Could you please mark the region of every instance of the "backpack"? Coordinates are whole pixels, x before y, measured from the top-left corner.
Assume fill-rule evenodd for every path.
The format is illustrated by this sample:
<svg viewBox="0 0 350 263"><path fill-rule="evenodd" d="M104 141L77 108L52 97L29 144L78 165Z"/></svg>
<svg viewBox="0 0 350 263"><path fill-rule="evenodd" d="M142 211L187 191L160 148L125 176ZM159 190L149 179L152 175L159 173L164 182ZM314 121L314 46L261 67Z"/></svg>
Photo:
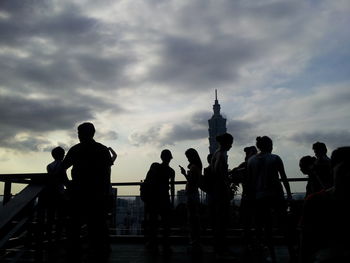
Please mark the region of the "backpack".
<svg viewBox="0 0 350 263"><path fill-rule="evenodd" d="M156 175L157 177L158 168L160 164L158 163L153 163L149 169L149 170L147 173L146 177L142 182L141 180L140 189L140 197L142 201L147 202L154 199L154 186L156 183Z"/></svg>
<svg viewBox="0 0 350 263"><path fill-rule="evenodd" d="M199 178L199 185L198 185L201 190L207 193L211 191L212 185L212 175L211 168L209 167L205 168L204 167L203 176L202 174Z"/></svg>
<svg viewBox="0 0 350 263"><path fill-rule="evenodd" d="M141 181L140 188L140 197L142 201L146 202L150 200L151 192L152 191L150 183L148 181L144 180L145 181Z"/></svg>

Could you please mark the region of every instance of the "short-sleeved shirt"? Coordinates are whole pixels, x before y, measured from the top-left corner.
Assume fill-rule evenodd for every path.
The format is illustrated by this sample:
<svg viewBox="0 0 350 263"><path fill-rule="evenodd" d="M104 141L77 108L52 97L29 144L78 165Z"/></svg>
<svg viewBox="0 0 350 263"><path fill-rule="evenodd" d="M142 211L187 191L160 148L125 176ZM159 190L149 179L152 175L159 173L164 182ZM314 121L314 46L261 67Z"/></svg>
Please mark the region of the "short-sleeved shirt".
<svg viewBox="0 0 350 263"><path fill-rule="evenodd" d="M62 165L62 161L58 160L56 160L51 163L47 165L47 172L49 177L48 179L50 187L53 190L57 193L63 193L64 189L64 178L66 177L66 173L65 169L63 169Z"/></svg>
<svg viewBox="0 0 350 263"><path fill-rule="evenodd" d="M333 177L331 171L331 160L326 156L323 157L318 159L317 159L314 164L313 169L314 172L319 179L322 185L322 188L325 189L329 188L333 186Z"/></svg>
<svg viewBox="0 0 350 263"><path fill-rule="evenodd" d="M157 201L167 200L167 202L169 201L169 197L170 181L175 179L175 172L172 168L165 164L153 163L148 173L147 174L145 181L149 182L151 186L152 190L152 196L153 196L152 200Z"/></svg>
<svg viewBox="0 0 350 263"><path fill-rule="evenodd" d="M107 147L93 140L91 140L86 142L82 142L72 147L68 152L63 162L63 165L66 169L73 165L71 173L72 180L75 185L79 189L83 191L91 191L98 194L103 193L108 193L109 189L110 166L113 164L109 151Z"/></svg>
<svg viewBox="0 0 350 263"><path fill-rule="evenodd" d="M277 155L269 153L262 154L258 154L252 157L248 161L248 179L251 186L249 189L252 193L247 193L258 199L269 197L283 199L284 195L282 186L279 180L279 171L283 165L281 158Z"/></svg>

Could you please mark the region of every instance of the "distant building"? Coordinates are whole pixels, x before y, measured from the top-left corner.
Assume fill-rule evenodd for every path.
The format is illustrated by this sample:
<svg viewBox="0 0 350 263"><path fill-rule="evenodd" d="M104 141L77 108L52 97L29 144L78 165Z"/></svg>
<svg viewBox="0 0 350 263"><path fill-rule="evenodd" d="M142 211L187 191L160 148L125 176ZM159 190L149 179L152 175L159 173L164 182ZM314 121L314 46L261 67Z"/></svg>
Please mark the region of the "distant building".
<svg viewBox="0 0 350 263"><path fill-rule="evenodd" d="M215 90L215 102L213 106L213 110L214 114L212 115L211 119L208 120L209 127L208 132L209 130L209 152L213 154L216 150L218 147L218 145L216 141L216 136L226 133L227 130L226 125L226 119L221 116L220 111L221 108L217 98L217 90Z"/></svg>

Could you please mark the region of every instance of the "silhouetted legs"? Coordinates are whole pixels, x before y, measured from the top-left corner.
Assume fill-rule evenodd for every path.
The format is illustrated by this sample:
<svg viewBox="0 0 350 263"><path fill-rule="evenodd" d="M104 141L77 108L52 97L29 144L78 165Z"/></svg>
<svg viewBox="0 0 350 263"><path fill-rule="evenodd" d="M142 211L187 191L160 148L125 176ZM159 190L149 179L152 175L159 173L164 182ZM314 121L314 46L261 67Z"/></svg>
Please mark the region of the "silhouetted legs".
<svg viewBox="0 0 350 263"><path fill-rule="evenodd" d="M269 198L258 199L256 205L256 215L257 235L258 237L263 235L259 232L263 229L264 234L263 234L266 246L268 247L272 261L276 263L276 258L273 241L273 212L276 216L279 227L283 233L288 249L291 260L296 260L296 256L291 235L291 232L288 226L287 215L287 209L286 204L284 200L278 200Z"/></svg>
<svg viewBox="0 0 350 263"><path fill-rule="evenodd" d="M225 197L216 195L212 195L209 199L210 207L212 218L213 240L213 244L215 252L220 253L228 251L227 241L226 238L226 234L228 223L229 218L230 200Z"/></svg>
<svg viewBox="0 0 350 263"><path fill-rule="evenodd" d="M190 245L193 252L200 250L200 228L199 207L199 203L196 201L188 201L187 204L188 221L189 225L190 239Z"/></svg>
<svg viewBox="0 0 350 263"><path fill-rule="evenodd" d="M169 240L170 230L170 204L161 204L163 205L155 204L145 204L145 209L146 221L145 230L146 242L147 242L146 246L151 250L157 250L158 243L158 239L159 219L160 217L160 225L162 229L162 236L161 243L165 252L169 252L170 246Z"/></svg>
<svg viewBox="0 0 350 263"><path fill-rule="evenodd" d="M83 224L86 224L87 228L87 239L89 247L89 253L94 253L97 255L107 255L110 251L110 247L109 232L106 217L106 201L104 197L101 197L90 194L90 197L83 195L73 195L71 202L71 218L68 231L71 248L71 252L74 254L79 254L81 247L80 248L81 242L80 238L81 236L81 229Z"/></svg>
<svg viewBox="0 0 350 263"><path fill-rule="evenodd" d="M255 216L254 201L252 200L247 200L243 199L241 200L240 211L240 220L242 224L244 232L245 243L246 243L247 248L252 248L253 244L253 236L252 229L254 222Z"/></svg>

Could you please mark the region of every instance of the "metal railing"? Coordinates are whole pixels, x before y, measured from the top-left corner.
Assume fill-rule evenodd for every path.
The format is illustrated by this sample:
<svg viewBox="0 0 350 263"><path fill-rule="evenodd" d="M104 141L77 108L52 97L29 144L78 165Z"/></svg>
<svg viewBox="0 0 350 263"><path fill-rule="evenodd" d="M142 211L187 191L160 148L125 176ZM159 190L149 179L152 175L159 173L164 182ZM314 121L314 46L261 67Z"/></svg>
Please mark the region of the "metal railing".
<svg viewBox="0 0 350 263"><path fill-rule="evenodd" d="M44 173L32 173L30 174L0 174L0 181L4 182L3 205L0 209L0 233L3 238L0 241L0 247L14 235L18 229L23 228L25 222L18 219L20 215L24 212L27 208L27 214L34 214L35 201L38 197L45 187L44 178L48 175ZM143 222L143 203L138 195L130 196L119 196L115 189L113 199L113 208L110 212L110 220L111 232L118 235L122 234L127 235L138 235L142 234ZM111 183L112 187L134 187L140 186L141 182L115 182ZM183 213L184 196L177 196L175 212ZM19 193L13 196L11 191L13 183L28 185ZM288 182L305 182L308 178L288 178ZM185 185L187 181L176 181L174 185ZM15 227L10 223L16 221L23 225ZM239 202L239 195L234 199ZM29 211L27 207L31 207L32 211ZM10 224L13 229L9 228ZM130 201L124 201L128 199Z"/></svg>

